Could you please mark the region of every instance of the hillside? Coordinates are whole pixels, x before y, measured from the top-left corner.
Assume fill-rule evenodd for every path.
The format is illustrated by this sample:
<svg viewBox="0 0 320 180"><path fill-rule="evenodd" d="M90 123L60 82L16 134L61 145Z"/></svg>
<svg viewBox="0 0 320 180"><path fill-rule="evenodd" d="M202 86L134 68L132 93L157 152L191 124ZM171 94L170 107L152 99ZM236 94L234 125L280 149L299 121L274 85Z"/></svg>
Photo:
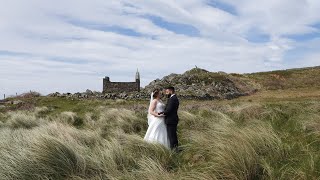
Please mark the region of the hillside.
<svg viewBox="0 0 320 180"><path fill-rule="evenodd" d="M247 77L253 82L257 84L259 84L262 89L270 90L285 89L292 89L313 87L320 87L320 65L315 67L304 68L294 69L282 70L266 72L262 72L249 74L244 75Z"/></svg>
<svg viewBox="0 0 320 180"><path fill-rule="evenodd" d="M144 91L149 92L156 88L159 88L171 85L176 87L178 93L183 96L210 97L221 99L232 99L241 96L250 95L258 91L268 90L272 90L306 88L311 88L320 87L320 67L315 67L283 70L245 74L237 74L233 73L229 74L222 72L210 72L206 70L198 68L191 69L182 74L171 74L160 79L155 80L145 87Z"/></svg>

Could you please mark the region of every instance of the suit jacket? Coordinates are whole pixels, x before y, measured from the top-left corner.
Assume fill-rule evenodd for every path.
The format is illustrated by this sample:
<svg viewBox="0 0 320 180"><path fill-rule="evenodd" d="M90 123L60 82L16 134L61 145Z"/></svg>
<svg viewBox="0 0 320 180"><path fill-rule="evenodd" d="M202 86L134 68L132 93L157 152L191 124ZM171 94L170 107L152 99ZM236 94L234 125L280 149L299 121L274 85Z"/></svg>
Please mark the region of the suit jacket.
<svg viewBox="0 0 320 180"><path fill-rule="evenodd" d="M165 124L178 124L179 119L178 115L179 101L176 95L174 95L168 99L166 107L164 112L165 118Z"/></svg>

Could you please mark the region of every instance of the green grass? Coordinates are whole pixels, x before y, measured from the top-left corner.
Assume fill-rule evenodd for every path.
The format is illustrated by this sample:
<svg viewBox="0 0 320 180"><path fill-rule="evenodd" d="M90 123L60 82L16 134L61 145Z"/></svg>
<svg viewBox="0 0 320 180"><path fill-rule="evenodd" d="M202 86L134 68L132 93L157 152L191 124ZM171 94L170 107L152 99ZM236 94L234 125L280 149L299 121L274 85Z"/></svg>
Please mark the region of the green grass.
<svg viewBox="0 0 320 180"><path fill-rule="evenodd" d="M190 85L193 83L199 83L203 82L206 84L204 85L209 85L213 82L217 83L217 82L221 83L225 83L229 82L228 80L228 76L229 75L215 72L210 72L203 69L198 68L194 68L184 73L190 75L192 78L186 82Z"/></svg>
<svg viewBox="0 0 320 180"><path fill-rule="evenodd" d="M294 98L296 94L291 92L290 98L275 99L273 94L260 94L250 97L244 97L229 101L182 101L179 113L181 120L179 124L178 131L182 152L177 154L166 149L160 145L143 142L143 137L147 128L147 101L77 100L58 98L41 97L24 100L34 106L30 110L16 109L0 113L0 179L317 179L320 175L320 104L319 97L315 98L304 97ZM286 95L290 92L281 92Z"/></svg>
<svg viewBox="0 0 320 180"><path fill-rule="evenodd" d="M278 89L293 89L313 87L320 87L320 67L313 67L309 68L293 69L286 70L282 70L266 72L263 72L248 74L248 78L261 85L263 89L275 90Z"/></svg>

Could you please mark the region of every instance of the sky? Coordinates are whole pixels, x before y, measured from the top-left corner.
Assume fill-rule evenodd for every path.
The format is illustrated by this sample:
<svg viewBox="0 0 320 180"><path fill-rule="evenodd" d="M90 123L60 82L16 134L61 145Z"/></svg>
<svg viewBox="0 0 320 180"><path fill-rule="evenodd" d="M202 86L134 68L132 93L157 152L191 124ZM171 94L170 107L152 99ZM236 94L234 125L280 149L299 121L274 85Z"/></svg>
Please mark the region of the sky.
<svg viewBox="0 0 320 180"><path fill-rule="evenodd" d="M134 81L135 73L138 68L141 75L142 88L153 80L172 73L182 73L196 66L211 71L219 71L239 73L245 73L302 67L316 66L320 65L320 0L314 0L173 0L43 0L0 0L0 94L18 94L32 90L45 94L53 92L82 92L88 89L102 91L102 80L103 76L109 76L112 81Z"/></svg>

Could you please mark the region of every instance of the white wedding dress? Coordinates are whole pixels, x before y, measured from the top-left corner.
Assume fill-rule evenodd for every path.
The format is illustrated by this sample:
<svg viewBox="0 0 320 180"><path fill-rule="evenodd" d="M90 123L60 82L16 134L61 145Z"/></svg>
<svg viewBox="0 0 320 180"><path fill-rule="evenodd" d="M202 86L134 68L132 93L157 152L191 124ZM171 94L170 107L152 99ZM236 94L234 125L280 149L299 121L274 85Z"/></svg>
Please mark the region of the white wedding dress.
<svg viewBox="0 0 320 180"><path fill-rule="evenodd" d="M157 117L148 113L148 124L149 126L147 130L146 134L144 138L145 141L153 143L158 143L163 145L168 148L170 148L169 138L168 140L166 125L164 121L164 117ZM158 101L156 105L155 112L163 112L165 107L165 106L162 102Z"/></svg>

